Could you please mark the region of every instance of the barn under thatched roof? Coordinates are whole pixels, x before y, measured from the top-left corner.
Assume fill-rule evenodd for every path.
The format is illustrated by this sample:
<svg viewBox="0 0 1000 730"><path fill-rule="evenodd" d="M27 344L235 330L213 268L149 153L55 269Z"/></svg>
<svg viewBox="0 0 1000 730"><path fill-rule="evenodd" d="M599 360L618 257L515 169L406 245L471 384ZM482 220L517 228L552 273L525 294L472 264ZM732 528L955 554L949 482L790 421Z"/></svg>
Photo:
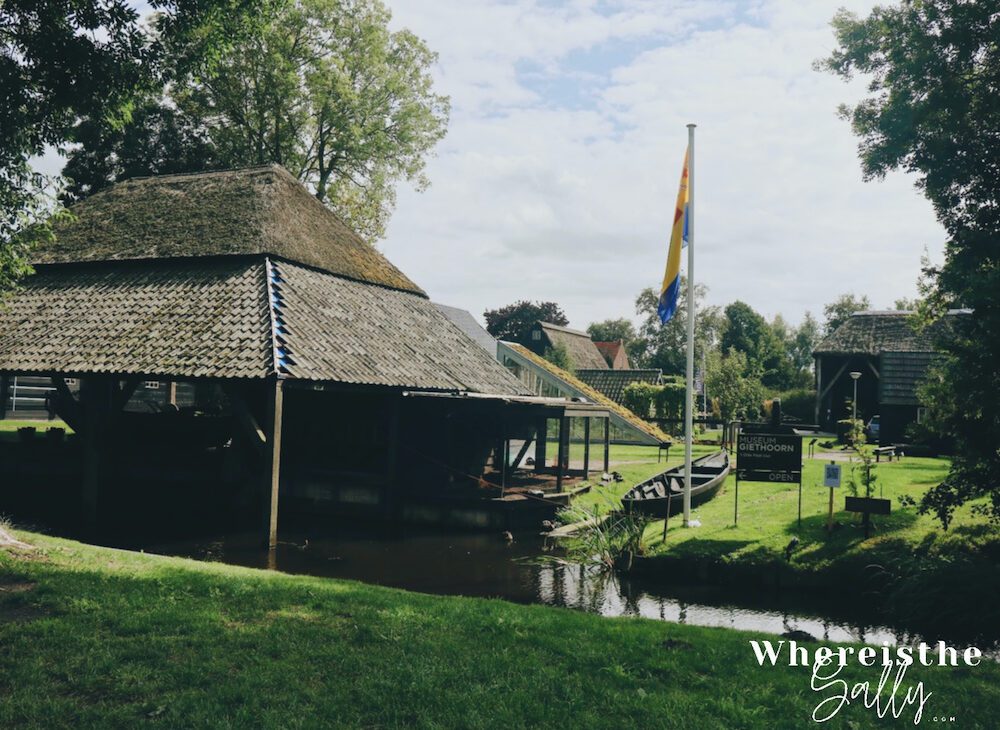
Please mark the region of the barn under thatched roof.
<svg viewBox="0 0 1000 730"><path fill-rule="evenodd" d="M324 382L515 395L526 391L498 362L453 324L410 279L350 230L283 169L271 166L244 170L147 178L120 183L71 207L74 219L57 227L55 241L35 251L36 272L0 311L0 372L31 374L138 374L168 378L265 378L274 376Z"/></svg>
<svg viewBox="0 0 1000 730"><path fill-rule="evenodd" d="M843 355L860 354L876 356L886 352L914 352L929 353L935 351L934 338L942 328L950 326L954 316L962 312L957 310L926 327L920 328L914 323L914 311L863 311L854 313L833 332L821 340L814 351L813 355Z"/></svg>

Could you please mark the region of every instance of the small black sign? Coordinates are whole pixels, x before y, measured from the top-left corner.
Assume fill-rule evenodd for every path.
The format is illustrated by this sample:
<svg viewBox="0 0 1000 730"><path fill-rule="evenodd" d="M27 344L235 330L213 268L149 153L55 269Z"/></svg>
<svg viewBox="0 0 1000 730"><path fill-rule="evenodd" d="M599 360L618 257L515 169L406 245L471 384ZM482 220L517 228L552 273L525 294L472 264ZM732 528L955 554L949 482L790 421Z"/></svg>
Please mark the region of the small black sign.
<svg viewBox="0 0 1000 730"><path fill-rule="evenodd" d="M792 434L741 433L737 440L737 476L742 481L753 481L793 483L800 483L802 468L802 437Z"/></svg>
<svg viewBox="0 0 1000 730"><path fill-rule="evenodd" d="M847 496L845 499L845 511L859 513L864 513L884 515L890 514L891 504L891 500L887 499Z"/></svg>

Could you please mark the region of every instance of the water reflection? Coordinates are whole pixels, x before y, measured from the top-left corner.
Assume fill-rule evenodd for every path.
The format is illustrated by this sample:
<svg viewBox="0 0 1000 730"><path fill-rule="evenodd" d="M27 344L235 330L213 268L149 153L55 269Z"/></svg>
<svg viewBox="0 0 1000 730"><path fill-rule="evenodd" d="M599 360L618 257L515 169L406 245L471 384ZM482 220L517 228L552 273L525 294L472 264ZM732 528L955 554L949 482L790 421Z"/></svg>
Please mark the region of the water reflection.
<svg viewBox="0 0 1000 730"><path fill-rule="evenodd" d="M581 610L606 616L636 616L691 625L758 631L778 635L801 631L821 640L890 644L920 641L906 632L885 626L858 612L857 603L834 604L828 598L806 600L801 594L760 592L733 594L712 586L662 586L609 576L584 566L561 561L559 552L537 535L519 535L511 544L493 534L445 534L411 529L343 526L318 532L285 533L276 551L261 551L256 534L239 534L157 545L128 545L154 552L304 574L354 580L434 594L500 598L520 603L538 603Z"/></svg>

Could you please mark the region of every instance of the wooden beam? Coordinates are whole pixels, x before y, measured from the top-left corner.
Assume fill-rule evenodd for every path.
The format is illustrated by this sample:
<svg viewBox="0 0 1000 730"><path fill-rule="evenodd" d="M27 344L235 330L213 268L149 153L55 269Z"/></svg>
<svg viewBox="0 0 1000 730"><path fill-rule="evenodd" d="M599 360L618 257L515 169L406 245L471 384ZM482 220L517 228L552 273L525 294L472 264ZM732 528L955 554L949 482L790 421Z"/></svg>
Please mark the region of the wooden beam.
<svg viewBox="0 0 1000 730"><path fill-rule="evenodd" d="M265 529L265 543L267 548L272 549L277 545L278 514L279 500L283 404L283 379L268 380L266 425L267 429L263 476L265 484L264 503Z"/></svg>
<svg viewBox="0 0 1000 730"><path fill-rule="evenodd" d="M7 403L9 396L9 376L0 374L0 421L6 417Z"/></svg>
<svg viewBox="0 0 1000 730"><path fill-rule="evenodd" d="M167 384L167 405L175 407L177 406L177 382L171 379Z"/></svg>
<svg viewBox="0 0 1000 730"><path fill-rule="evenodd" d="M544 417L540 418L536 427L535 448L535 472L540 471L545 468L547 455L546 453L547 447L547 429L548 419Z"/></svg>
<svg viewBox="0 0 1000 730"><path fill-rule="evenodd" d="M605 474L609 472L610 432L610 418L604 420L604 461L603 465Z"/></svg>
<svg viewBox="0 0 1000 730"><path fill-rule="evenodd" d="M515 459L512 463L512 468L516 468L521 461L523 459L532 443L533 439L529 437L524 442L516 455Z"/></svg>
<svg viewBox="0 0 1000 730"><path fill-rule="evenodd" d="M833 378L822 391L819 396L819 399L823 399L832 387L838 380L848 366L849 360L845 360L845 361L835 374Z"/></svg>
<svg viewBox="0 0 1000 730"><path fill-rule="evenodd" d="M57 392L58 397L51 404L56 414L71 428L78 433L82 433L87 428L81 406L73 396L65 382L65 378L58 376L52 376L51 381Z"/></svg>
<svg viewBox="0 0 1000 730"><path fill-rule="evenodd" d="M112 412L112 400L114 384L109 376L89 376L81 380L81 399L80 406L83 416L83 425L84 471L81 495L83 526L87 533L93 534L98 526L100 489L102 479L106 478L106 469L102 469L102 453L106 447L106 436Z"/></svg>
<svg viewBox="0 0 1000 730"><path fill-rule="evenodd" d="M880 379L880 375L879 372L874 365L870 359L866 361L869 367L872 371L876 378L876 379Z"/></svg>
<svg viewBox="0 0 1000 730"><path fill-rule="evenodd" d="M567 438L567 420L565 416L559 418L559 432L556 479L557 492L562 493L565 466Z"/></svg>
<svg viewBox="0 0 1000 730"><path fill-rule="evenodd" d="M589 479L590 469L590 449L591 427L591 419L588 417L584 419L584 468L585 478Z"/></svg>
<svg viewBox="0 0 1000 730"><path fill-rule="evenodd" d="M139 385L143 381L143 377L132 376L121 383L120 387L116 385L113 392L113 397L112 408L115 412L123 410Z"/></svg>

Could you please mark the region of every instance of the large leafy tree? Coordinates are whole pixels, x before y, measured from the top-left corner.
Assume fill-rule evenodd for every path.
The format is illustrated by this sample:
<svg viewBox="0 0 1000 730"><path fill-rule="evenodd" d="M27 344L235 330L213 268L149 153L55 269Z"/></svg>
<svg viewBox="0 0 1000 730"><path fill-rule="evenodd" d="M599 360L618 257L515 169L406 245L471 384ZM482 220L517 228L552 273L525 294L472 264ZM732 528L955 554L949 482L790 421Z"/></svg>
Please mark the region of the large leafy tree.
<svg viewBox="0 0 1000 730"><path fill-rule="evenodd" d="M895 168L913 173L948 233L943 266L927 268L928 288L922 307L925 318L939 317L950 306L970 307L974 313L959 320L940 344L948 357L928 386L931 410L940 430L953 439L957 449L947 480L924 496L921 509L936 513L946 526L955 507L977 496L988 495L990 516L1000 521L1000 330L1000 42L1000 15L995 2L959 2L955 0L909 0L895 5L875 8L865 19L841 10L833 20L838 48L819 65L847 79L859 73L867 79L869 94L860 103L840 109L860 140L859 151L865 176L874 179Z"/></svg>
<svg viewBox="0 0 1000 730"><path fill-rule="evenodd" d="M219 49L242 33L249 18L264 4L262 0L152 0L149 4L156 14L148 25L142 22L132 3L121 0L61 0L46 2L31 0L5 0L0 5L0 292L26 272L26 240L15 235L41 220L50 212L43 199L46 181L32 171L29 160L49 147L58 147L69 139L72 126L83 115L114 126L127 121L135 95L163 83L169 72L164 59L173 55L179 60L173 69L206 69ZM193 47L197 38L198 53L172 54L170 48Z"/></svg>
<svg viewBox="0 0 1000 730"><path fill-rule="evenodd" d="M423 171L428 154L445 133L449 109L448 98L435 93L429 68L437 58L418 37L406 30L389 30L390 13L379 0L286 0L252 32L242 37L222 54L215 72L181 74L167 89L167 104L155 107L156 114L182 134L164 137L162 126L137 126L137 140L145 133L151 149L178 149L180 160L205 159L205 166L239 167L276 163L285 166L369 241L382 236L395 202L396 183L406 179L422 190L429 183ZM125 169L102 170L100 159L86 143L77 158L89 158L76 165L76 181L87 179L91 189L126 175ZM136 160L150 165L145 174L172 171L162 163L168 156ZM117 133L112 133L112 145L133 147ZM208 155L199 151L208 142Z"/></svg>
<svg viewBox="0 0 1000 730"><path fill-rule="evenodd" d="M760 378L764 385L770 388L780 390L790 387L795 384L794 373L785 349L785 344L780 335L761 315L744 302L736 300L724 309L725 323L720 344L722 352L727 353L734 351L742 353L746 356L746 376Z"/></svg>
<svg viewBox="0 0 1000 730"><path fill-rule="evenodd" d="M595 342L611 342L621 340L627 346L636 339L637 334L634 325L628 319L620 318L591 323L587 328L588 333Z"/></svg>
<svg viewBox="0 0 1000 730"><path fill-rule="evenodd" d="M495 338L523 344L527 344L530 331L536 322L543 321L562 326L568 326L568 319L556 302L535 302L522 300L495 310L485 310L484 315L487 331Z"/></svg>
<svg viewBox="0 0 1000 730"><path fill-rule="evenodd" d="M792 331L786 344L786 348L793 366L800 373L811 373L814 362L812 353L816 348L821 338L821 331L819 323L811 313L807 311L801 323Z"/></svg>

